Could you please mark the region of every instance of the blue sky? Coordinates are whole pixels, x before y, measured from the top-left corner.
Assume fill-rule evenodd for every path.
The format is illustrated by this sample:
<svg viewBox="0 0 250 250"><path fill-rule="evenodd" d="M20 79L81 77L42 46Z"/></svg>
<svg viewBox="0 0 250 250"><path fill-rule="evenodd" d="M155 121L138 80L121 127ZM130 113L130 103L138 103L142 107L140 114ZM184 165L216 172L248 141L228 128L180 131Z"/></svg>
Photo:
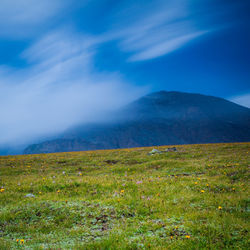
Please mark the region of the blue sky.
<svg viewBox="0 0 250 250"><path fill-rule="evenodd" d="M250 107L250 1L246 0L140 0L33 0L1 0L0 5L0 112L1 119L0 128L0 144L10 144L19 141L32 140L41 136L59 132L76 123L95 121L102 118L105 112L123 105L149 92L161 90L173 90L206 94L222 97Z"/></svg>

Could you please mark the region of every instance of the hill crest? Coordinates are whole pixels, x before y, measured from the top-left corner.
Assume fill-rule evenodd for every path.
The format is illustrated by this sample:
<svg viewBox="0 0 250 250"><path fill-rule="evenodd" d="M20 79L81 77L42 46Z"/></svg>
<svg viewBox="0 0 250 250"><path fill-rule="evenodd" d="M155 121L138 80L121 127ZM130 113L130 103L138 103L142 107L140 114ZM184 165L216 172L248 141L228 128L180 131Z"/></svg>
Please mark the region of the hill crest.
<svg viewBox="0 0 250 250"><path fill-rule="evenodd" d="M180 144L207 143L230 142L245 142L250 141L250 109L241 106L221 98L211 96L173 91L159 91L145 96L133 102L111 115L110 122L105 123L82 125L70 129L63 134L56 140L47 141L43 143L32 145L25 149L24 153L39 153L101 149L123 148L132 147L161 145Z"/></svg>

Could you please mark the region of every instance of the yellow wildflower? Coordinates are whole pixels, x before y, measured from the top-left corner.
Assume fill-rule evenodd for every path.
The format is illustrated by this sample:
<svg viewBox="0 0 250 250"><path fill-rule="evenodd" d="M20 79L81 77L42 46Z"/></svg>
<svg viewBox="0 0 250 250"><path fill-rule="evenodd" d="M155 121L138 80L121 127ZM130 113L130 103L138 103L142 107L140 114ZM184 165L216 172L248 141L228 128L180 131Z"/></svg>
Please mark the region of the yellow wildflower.
<svg viewBox="0 0 250 250"><path fill-rule="evenodd" d="M1 193L5 191L4 187L3 189L2 187L0 190Z"/></svg>
<svg viewBox="0 0 250 250"><path fill-rule="evenodd" d="M222 207L220 206L217 208L220 210L222 210Z"/></svg>
<svg viewBox="0 0 250 250"><path fill-rule="evenodd" d="M197 183L199 182L195 182L195 185L199 184Z"/></svg>
<svg viewBox="0 0 250 250"><path fill-rule="evenodd" d="M125 191L126 190L121 190L121 193L124 193Z"/></svg>
<svg viewBox="0 0 250 250"><path fill-rule="evenodd" d="M190 235L188 235L184 236L188 239L190 238Z"/></svg>
<svg viewBox="0 0 250 250"><path fill-rule="evenodd" d="M202 190L201 189L201 193L204 193L206 191Z"/></svg>
<svg viewBox="0 0 250 250"><path fill-rule="evenodd" d="M19 239L16 239L17 244L19 241Z"/></svg>
<svg viewBox="0 0 250 250"><path fill-rule="evenodd" d="M24 244L24 239L21 239L20 242L22 244Z"/></svg>

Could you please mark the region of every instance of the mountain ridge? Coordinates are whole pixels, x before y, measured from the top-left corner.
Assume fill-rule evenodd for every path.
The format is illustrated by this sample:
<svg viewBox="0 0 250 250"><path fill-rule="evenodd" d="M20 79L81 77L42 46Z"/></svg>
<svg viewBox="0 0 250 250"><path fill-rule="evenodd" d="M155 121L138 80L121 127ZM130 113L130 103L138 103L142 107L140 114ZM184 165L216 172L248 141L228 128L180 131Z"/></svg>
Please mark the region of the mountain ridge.
<svg viewBox="0 0 250 250"><path fill-rule="evenodd" d="M70 129L63 134L58 139L32 145L26 148L24 154L37 153L41 153L103 149L121 148L145 146L151 146L177 144L183 144L223 142L241 142L250 141L250 109L231 102L222 98L197 94L172 91L159 91L144 96L122 108L115 113L113 122L110 121L106 123L83 125Z"/></svg>

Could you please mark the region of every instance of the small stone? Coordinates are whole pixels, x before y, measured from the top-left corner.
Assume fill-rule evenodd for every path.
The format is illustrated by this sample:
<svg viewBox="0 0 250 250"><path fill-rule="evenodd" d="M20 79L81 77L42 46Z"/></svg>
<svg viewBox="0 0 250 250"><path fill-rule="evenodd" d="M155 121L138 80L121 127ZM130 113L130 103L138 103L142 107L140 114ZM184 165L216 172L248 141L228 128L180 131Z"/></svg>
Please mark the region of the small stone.
<svg viewBox="0 0 250 250"><path fill-rule="evenodd" d="M36 195L30 193L24 196L27 198L34 198L35 196Z"/></svg>
<svg viewBox="0 0 250 250"><path fill-rule="evenodd" d="M177 148L176 147L173 147L165 149L165 152L176 152L177 150Z"/></svg>
<svg viewBox="0 0 250 250"><path fill-rule="evenodd" d="M152 149L151 153L150 151L149 154L150 155L157 154L161 154L162 152L156 149Z"/></svg>

